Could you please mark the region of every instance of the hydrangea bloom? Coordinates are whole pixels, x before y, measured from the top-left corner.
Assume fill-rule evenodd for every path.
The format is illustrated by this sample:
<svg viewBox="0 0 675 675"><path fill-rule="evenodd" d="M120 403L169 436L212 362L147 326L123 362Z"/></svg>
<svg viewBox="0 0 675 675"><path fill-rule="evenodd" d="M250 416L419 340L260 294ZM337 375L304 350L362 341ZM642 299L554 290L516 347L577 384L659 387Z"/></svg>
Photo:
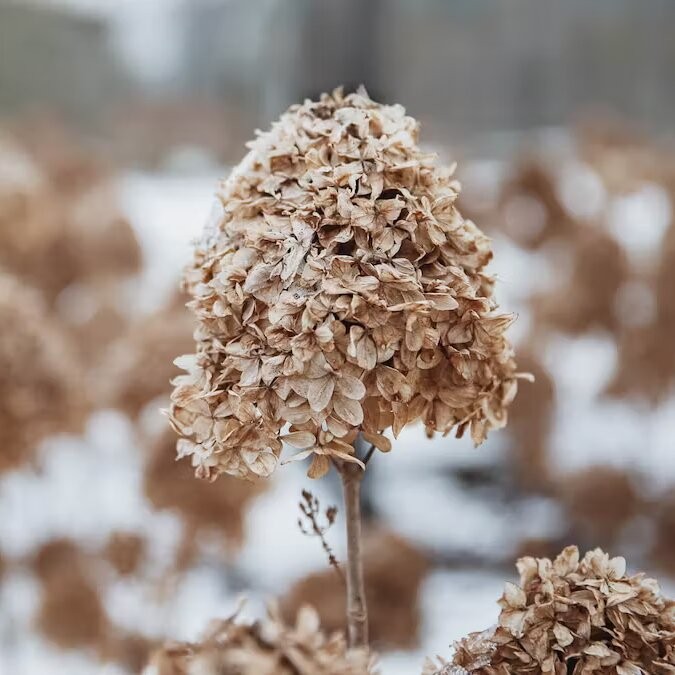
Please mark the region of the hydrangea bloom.
<svg viewBox="0 0 675 675"><path fill-rule="evenodd" d="M233 618L215 623L207 636L200 644L169 644L156 654L149 672L152 675L189 675L198 673L208 675L376 675L375 658L364 649L349 649L343 636L339 632L329 637L320 628L318 614L309 605L300 609L295 626L286 626L273 608L267 620L250 625L238 623Z"/></svg>
<svg viewBox="0 0 675 675"><path fill-rule="evenodd" d="M555 560L524 558L519 561L520 585L508 584L500 601L501 611L497 628L474 634L458 643L453 663L436 670L430 664L425 672L429 675L473 674L480 675L584 675L595 673L610 675L657 675L675 672L675 604L662 596L657 582L642 575L628 576L624 558L611 558L599 549L589 552L580 561L578 548L569 546Z"/></svg>
<svg viewBox="0 0 675 675"><path fill-rule="evenodd" d="M371 101L363 90L347 96L338 90L315 101L291 107L272 128L250 144L250 151L221 187L214 215L199 245L184 282L198 320L196 353L177 362L188 372L176 379L169 418L180 435L179 456L190 455L199 476L212 478L223 472L243 477L268 476L277 464L283 440L301 450L297 457L314 456L308 475L319 478L329 470L331 457L354 462L353 445L358 433L385 452L391 448L385 429L396 435L407 425L420 419L429 433L470 430L474 442L481 443L490 429L505 425L506 409L517 389L512 349L503 334L513 318L495 313L492 279L484 270L492 255L489 240L454 207L459 188L452 169L440 168L418 145L418 123L399 105L382 105Z"/></svg>

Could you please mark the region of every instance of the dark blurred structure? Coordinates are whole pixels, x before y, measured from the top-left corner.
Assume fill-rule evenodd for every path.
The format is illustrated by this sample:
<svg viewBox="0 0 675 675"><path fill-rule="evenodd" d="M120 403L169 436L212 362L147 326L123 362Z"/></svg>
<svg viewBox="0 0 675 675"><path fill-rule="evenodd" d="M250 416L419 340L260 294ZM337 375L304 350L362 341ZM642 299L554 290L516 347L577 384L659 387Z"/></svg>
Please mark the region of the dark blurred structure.
<svg viewBox="0 0 675 675"><path fill-rule="evenodd" d="M101 18L73 12L55 3L34 3L2 2L0 6L0 116L4 118L19 114L43 114L48 111L67 117L70 121L86 127L100 118L108 107L131 93L130 78L116 59L108 40L110 28L108 23Z"/></svg>
<svg viewBox="0 0 675 675"><path fill-rule="evenodd" d="M666 0L508 0L368 0L283 0L173 0L169 2L114 3L77 1L37 2L0 5L0 117L30 110L53 110L78 123L113 134L110 121L130 120L137 105L142 120L150 103L180 110L180 120L164 121L165 140L208 142L229 161L240 155L234 149L248 137L246 129L275 117L290 103L342 84L352 88L363 81L376 98L401 101L424 123L429 141L466 139L485 132L567 124L581 110L596 106L611 109L656 132L669 131L675 96L670 77L675 67L675 4ZM238 144L218 144L219 135L235 136ZM209 117L203 109L210 106L219 113ZM215 133L205 135L204 127L211 125Z"/></svg>

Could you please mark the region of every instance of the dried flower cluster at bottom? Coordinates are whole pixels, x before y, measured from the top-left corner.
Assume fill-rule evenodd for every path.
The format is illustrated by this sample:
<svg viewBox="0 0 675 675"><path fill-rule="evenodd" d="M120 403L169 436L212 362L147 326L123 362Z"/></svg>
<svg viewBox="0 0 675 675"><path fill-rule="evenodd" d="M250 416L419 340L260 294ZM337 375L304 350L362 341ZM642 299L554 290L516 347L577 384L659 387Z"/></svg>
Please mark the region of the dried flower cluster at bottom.
<svg viewBox="0 0 675 675"><path fill-rule="evenodd" d="M178 455L190 456L199 476L212 478L224 472L242 477L267 476L276 468L285 423L293 425L284 440L301 450L299 458L313 455L309 476L320 477L330 469L330 457L354 461L352 445L359 431L384 452L391 446L382 433L391 428L396 436L405 425L421 419L428 432L470 431L475 443L483 442L489 430L506 424L506 408L516 393L516 376L512 350L504 335L512 317L495 313L492 279L484 270L492 255L488 238L454 206L460 185L417 146L418 124L400 105L377 105L362 91L345 97L339 89L317 101L291 107L272 128L250 144L250 152L221 188L217 212L198 247L185 281L198 322L196 354L178 361L189 373L176 379L169 417L181 438Z"/></svg>
<svg viewBox="0 0 675 675"><path fill-rule="evenodd" d="M580 561L577 547L567 547L555 560L528 558L519 559L520 585L508 584L500 601L501 611L497 628L483 633L471 635L457 644L453 664L438 673L475 673L479 675L528 675L532 674L579 675L598 673L609 675L662 675L675 672L675 604L662 596L657 582L642 575L627 576L625 559L611 558L599 549L590 552Z"/></svg>
<svg viewBox="0 0 675 675"><path fill-rule="evenodd" d="M295 627L285 626L272 610L269 618L263 622L247 625L237 623L234 618L217 623L203 642L196 644L180 644L168 645L155 655L150 671L151 675L366 675L375 673L373 659L363 650L349 650L342 635L338 633L331 637L326 636L320 629L318 616L312 608L304 607L299 613Z"/></svg>

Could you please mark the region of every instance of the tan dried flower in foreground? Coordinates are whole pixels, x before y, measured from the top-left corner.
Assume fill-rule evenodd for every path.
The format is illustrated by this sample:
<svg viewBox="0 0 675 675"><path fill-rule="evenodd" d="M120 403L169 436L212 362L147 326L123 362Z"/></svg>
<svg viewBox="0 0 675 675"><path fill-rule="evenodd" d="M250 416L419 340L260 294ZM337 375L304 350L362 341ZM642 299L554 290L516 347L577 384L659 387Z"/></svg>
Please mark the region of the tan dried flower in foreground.
<svg viewBox="0 0 675 675"><path fill-rule="evenodd" d="M381 105L370 100L364 90L347 96L340 91L291 107L274 126L250 144L250 152L221 187L218 212L199 245L185 284L198 320L196 354L178 361L189 373L176 379L169 417L180 436L179 456L191 455L198 476L212 478L223 472L243 477L268 476L276 467L283 440L303 451L297 457L314 456L308 475L319 478L329 470L331 457L355 462L352 445L358 433L386 452L391 444L381 433L391 428L396 436L405 425L421 419L428 432L470 431L475 443L483 442L489 430L506 424L506 409L516 392L515 362L504 333L513 318L495 313L492 278L483 271L492 256L489 240L454 208L460 184L417 146L418 124L400 105ZM292 425L288 435L280 437L286 422Z"/></svg>
<svg viewBox="0 0 675 675"><path fill-rule="evenodd" d="M364 650L349 650L342 635L338 633L329 638L320 630L318 616L312 608L305 607L300 610L295 627L285 626L273 610L267 620L251 625L237 624L234 618L216 623L203 642L196 644L169 644L154 656L149 672L153 675L243 675L365 675L375 673L372 657Z"/></svg>
<svg viewBox="0 0 675 675"><path fill-rule="evenodd" d="M547 559L523 558L519 560L520 586L508 583L499 604L502 608L497 627L484 633L471 635L457 644L452 668L439 673L475 673L481 675L518 675L522 674L579 675L598 673L609 675L656 675L675 672L675 604L662 596L657 582L642 575L627 576L625 559L611 558L599 549L590 552L580 561L577 547L567 547L553 562Z"/></svg>

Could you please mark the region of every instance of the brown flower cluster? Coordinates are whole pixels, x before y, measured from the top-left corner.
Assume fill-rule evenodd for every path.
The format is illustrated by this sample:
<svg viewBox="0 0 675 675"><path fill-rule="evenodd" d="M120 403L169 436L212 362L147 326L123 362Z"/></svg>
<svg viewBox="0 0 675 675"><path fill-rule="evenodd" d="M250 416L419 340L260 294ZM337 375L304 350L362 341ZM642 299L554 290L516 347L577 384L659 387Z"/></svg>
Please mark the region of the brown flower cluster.
<svg viewBox="0 0 675 675"><path fill-rule="evenodd" d="M528 491L545 492L549 490L554 479L551 472L548 442L553 423L556 407L556 391L555 384L551 375L537 356L534 349L524 345L519 348L518 362L523 371L533 374L534 382L520 391L509 412L509 460L513 479L518 487Z"/></svg>
<svg viewBox="0 0 675 675"><path fill-rule="evenodd" d="M171 451L175 444L174 434L168 429L155 442L149 450L145 465L143 485L146 496L155 509L169 509L177 513L185 523L185 549L180 556L190 558L195 552L196 540L200 534L210 529L221 533L227 544L236 547L244 539L244 517L252 501L262 492L266 485L262 482L242 482L228 476L224 477L225 484L200 484L196 482L189 466L183 462L176 462Z"/></svg>
<svg viewBox="0 0 675 675"><path fill-rule="evenodd" d="M526 156L516 161L508 173L498 199L497 210L492 219L512 239L525 248L531 250L537 249L554 238L567 238L575 234L579 225L567 211L558 194L554 178L545 162L541 158Z"/></svg>
<svg viewBox="0 0 675 675"><path fill-rule="evenodd" d="M60 432L77 432L83 426L87 409L83 394L82 379L78 365L59 326L46 317L47 311L38 294L10 276L0 273L0 325L4 326L0 333L0 446L0 470L11 468L29 459L38 443L48 436Z"/></svg>
<svg viewBox="0 0 675 675"><path fill-rule="evenodd" d="M250 625L237 623L234 618L216 623L203 642L196 644L169 644L154 656L150 672L154 675L190 675L198 673L202 675L367 675L374 672L374 660L365 650L349 650L341 633L328 637L320 630L318 614L311 607L304 607L299 612L295 626L286 626L272 609L268 620Z"/></svg>
<svg viewBox="0 0 675 675"><path fill-rule="evenodd" d="M636 393L641 394L651 402L655 404L664 400L672 393L675 382L675 350L671 347L675 336L675 295L672 290L675 286L675 219L665 234L661 247L661 257L654 271L654 278L651 282L656 306L653 321L646 325L638 326L626 331L620 336L617 373L607 389L611 395L624 396ZM671 202L675 204L675 189L671 197Z"/></svg>
<svg viewBox="0 0 675 675"><path fill-rule="evenodd" d="M596 225L580 223L578 231L570 241L573 266L569 281L556 289L534 297L533 304L536 320L543 325L571 334L580 334L596 329L603 329L613 334L620 333L622 321L615 308L616 293L632 276L627 256L620 244L609 234Z"/></svg>
<svg viewBox="0 0 675 675"><path fill-rule="evenodd" d="M670 574L675 576L675 486L671 486L665 493L660 496L655 516L655 535L652 550L652 558L656 563Z"/></svg>
<svg viewBox="0 0 675 675"><path fill-rule="evenodd" d="M104 404L121 409L130 416L136 418L147 404L162 396L168 397L171 391L170 380L179 370L171 363L174 357L192 347L193 318L186 308L184 296L176 296L166 307L152 315L142 318L129 326L127 331L110 345L99 368L92 373L92 388L97 388L99 398Z"/></svg>
<svg viewBox="0 0 675 675"><path fill-rule="evenodd" d="M189 373L176 379L169 416L179 435L179 456L190 456L199 476L212 478L224 472L242 477L268 476L276 467L283 440L303 451L297 457L314 456L308 475L319 478L329 470L331 457L355 462L352 445L358 433L386 452L391 444L381 433L390 428L396 436L406 424L421 420L429 433L470 430L474 442L483 442L489 430L506 424L506 408L517 392L513 353L504 333L512 318L495 313L492 278L483 271L492 256L489 240L454 207L459 188L450 171L439 167L417 145L418 125L399 105L377 105L362 91L346 96L338 90L315 101L293 106L274 126L251 143L250 152L227 180L218 195L220 210L199 245L185 281L198 322L196 354L178 362ZM281 437L286 422L292 425L288 435Z"/></svg>
<svg viewBox="0 0 675 675"><path fill-rule="evenodd" d="M157 644L140 634L130 632L114 624L107 615L103 600L105 569L99 568L100 559L94 554L84 551L76 542L65 539L52 539L38 550L31 561L31 566L41 585L40 604L36 619L36 627L43 636L53 644L63 649L86 651L97 656L103 661L114 661L130 672L139 673ZM110 543L119 546L122 540L118 534ZM120 560L119 551L111 562L115 566ZM129 535L125 535L127 550L129 545Z"/></svg>
<svg viewBox="0 0 675 675"><path fill-rule="evenodd" d="M605 547L613 546L618 540L624 529L631 521L642 513L645 505L641 497L640 482L637 478L624 470L608 465L590 465L592 466L559 476L556 491L556 495L566 516L572 539L581 545L585 543Z"/></svg>
<svg viewBox="0 0 675 675"><path fill-rule="evenodd" d="M37 619L37 627L45 637L62 648L73 649L95 647L103 642L110 628L98 589L91 573L91 563L73 541L62 539L55 539L44 545L37 553L33 562L33 567L43 585L41 604Z"/></svg>
<svg viewBox="0 0 675 675"><path fill-rule="evenodd" d="M142 263L140 247L131 226L121 214L108 176L83 153L74 155L68 167L52 167L50 158L40 153L30 153L25 144L9 137L0 137L0 263L4 268L42 291L50 304L63 289L75 283L102 285L139 271Z"/></svg>
<svg viewBox="0 0 675 675"><path fill-rule="evenodd" d="M117 531L113 531L110 535L106 544L103 554L106 559L119 575L124 576L130 576L136 574L143 563L146 552L146 542L143 537L133 532Z"/></svg>
<svg viewBox="0 0 675 675"><path fill-rule="evenodd" d="M36 289L67 335L83 366L88 369L100 362L102 350L125 332L127 320L122 305L123 282L140 271L142 262L141 249L130 223L124 218L116 197L112 173L101 160L100 153L88 151L57 124L28 124L26 129L9 134L0 129L0 267ZM97 390L101 381L92 377L88 384Z"/></svg>
<svg viewBox="0 0 675 675"><path fill-rule="evenodd" d="M490 675L548 674L553 675L584 675L592 673L611 675L656 675L675 672L675 604L662 596L657 582L642 575L627 576L625 559L611 558L599 549L589 552L580 561L577 547L567 547L555 560L528 558L519 559L520 587L509 583L500 601L501 611L497 628L484 633L471 635L457 644L451 672Z"/></svg>

